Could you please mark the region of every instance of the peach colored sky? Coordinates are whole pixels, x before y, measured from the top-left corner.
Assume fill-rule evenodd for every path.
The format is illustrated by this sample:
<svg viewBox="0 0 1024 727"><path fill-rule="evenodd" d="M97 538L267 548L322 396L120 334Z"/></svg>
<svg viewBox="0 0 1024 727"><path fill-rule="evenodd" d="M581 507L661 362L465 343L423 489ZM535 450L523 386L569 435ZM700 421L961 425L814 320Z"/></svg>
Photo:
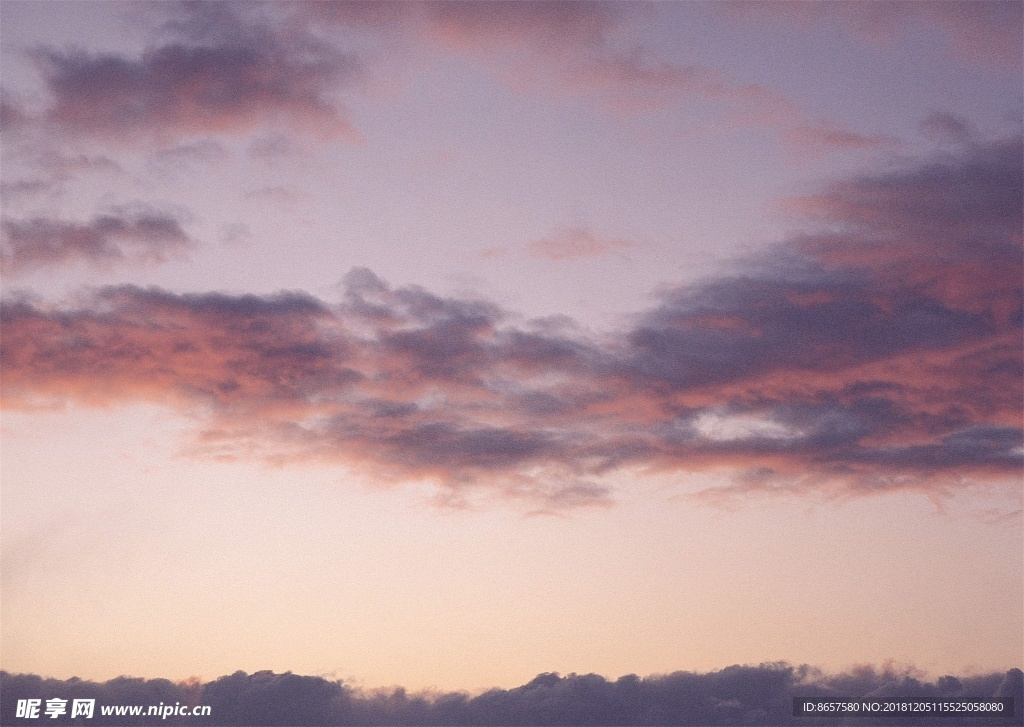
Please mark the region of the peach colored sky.
<svg viewBox="0 0 1024 727"><path fill-rule="evenodd" d="M538 672L651 673L783 660L834 669L893 660L942 674L1007 669L1024 661L1023 552L1021 547L1021 3L34 3L11 0L0 6L3 100L2 557L2 668L67 678L218 676L238 669L327 674L369 685L472 689L524 683Z"/></svg>

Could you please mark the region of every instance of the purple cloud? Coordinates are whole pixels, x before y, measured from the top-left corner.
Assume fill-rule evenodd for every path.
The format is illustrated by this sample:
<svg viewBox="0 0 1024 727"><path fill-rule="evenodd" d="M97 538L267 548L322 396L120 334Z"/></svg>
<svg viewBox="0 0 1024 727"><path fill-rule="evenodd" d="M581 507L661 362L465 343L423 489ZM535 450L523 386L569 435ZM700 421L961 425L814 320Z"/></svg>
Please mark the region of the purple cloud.
<svg viewBox="0 0 1024 727"><path fill-rule="evenodd" d="M74 50L36 49L31 54L43 78L50 104L35 116L9 103L4 115L14 127L30 124L50 125L71 136L125 140L152 139L167 143L179 138L214 134L241 135L265 126L282 127L318 138L359 138L335 97L359 72L355 59L307 35L246 18L240 7L221 4L214 6L191 5L167 27L177 38L153 45L137 57L110 53L91 53Z"/></svg>
<svg viewBox="0 0 1024 727"><path fill-rule="evenodd" d="M98 216L86 224L40 217L23 220L5 219L2 223L3 240L0 244L0 269L6 274L41 268L56 267L80 262L95 267L105 268L117 265L143 265L161 263L185 253L195 244L182 228L179 220L169 215L151 212L132 214L115 213Z"/></svg>

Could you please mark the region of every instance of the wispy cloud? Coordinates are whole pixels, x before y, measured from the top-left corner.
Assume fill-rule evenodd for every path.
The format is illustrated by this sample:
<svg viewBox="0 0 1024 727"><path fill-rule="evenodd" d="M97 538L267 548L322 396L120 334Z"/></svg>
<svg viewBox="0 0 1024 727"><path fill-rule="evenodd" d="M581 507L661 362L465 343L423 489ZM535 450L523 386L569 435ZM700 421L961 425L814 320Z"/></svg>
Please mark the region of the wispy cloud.
<svg viewBox="0 0 1024 727"><path fill-rule="evenodd" d="M107 156L81 153L66 153L50 147L41 153L30 153L25 160L25 173L12 175L8 173L0 183L0 194L8 204L21 202L44 195L58 193L66 182L87 174L116 175L123 173L123 168ZM13 166L17 167L17 153L8 148L6 162L16 162Z"/></svg>
<svg viewBox="0 0 1024 727"><path fill-rule="evenodd" d="M890 148L899 146L899 141L891 136L881 135L866 135L842 128L830 123L820 122L816 124L806 123L799 123L784 129L780 135L781 140L789 147L799 152L814 154L822 154L838 151L852 151Z"/></svg>
<svg viewBox="0 0 1024 727"><path fill-rule="evenodd" d="M575 260L584 258L601 256L613 251L632 247L636 244L626 239L600 237L587 228L578 226L565 226L557 228L549 235L529 243L526 249L532 255L553 260Z"/></svg>

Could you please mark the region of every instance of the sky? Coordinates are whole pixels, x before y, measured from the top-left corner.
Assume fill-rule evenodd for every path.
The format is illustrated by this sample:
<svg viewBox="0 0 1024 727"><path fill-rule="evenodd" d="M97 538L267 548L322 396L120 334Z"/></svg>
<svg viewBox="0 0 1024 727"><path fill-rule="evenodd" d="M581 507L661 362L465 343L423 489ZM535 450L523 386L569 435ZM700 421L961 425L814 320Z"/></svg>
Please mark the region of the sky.
<svg viewBox="0 0 1024 727"><path fill-rule="evenodd" d="M654 675L781 662L837 672L866 664L911 665L925 675L980 675L1024 664L1024 540L1022 534L1022 2L667 3L4 2L0 6L2 383L2 618L0 666L45 677L202 679L267 670L340 679L351 685L476 690L525 684L541 672Z"/></svg>

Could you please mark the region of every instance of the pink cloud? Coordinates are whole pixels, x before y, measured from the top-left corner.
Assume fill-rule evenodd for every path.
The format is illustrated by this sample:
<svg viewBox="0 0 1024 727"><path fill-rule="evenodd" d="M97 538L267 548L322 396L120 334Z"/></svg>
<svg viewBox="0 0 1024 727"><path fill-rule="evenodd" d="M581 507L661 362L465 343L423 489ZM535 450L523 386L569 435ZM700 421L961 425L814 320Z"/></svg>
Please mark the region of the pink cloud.
<svg viewBox="0 0 1024 727"><path fill-rule="evenodd" d="M623 18L616 5L573 1L554 3L540 3L514 0L489 3L461 2L427 3L424 8L430 26L429 33L439 41L459 46L492 46L496 43L516 46L526 43L542 48L548 54L555 55L584 47L599 47L606 36Z"/></svg>
<svg viewBox="0 0 1024 727"><path fill-rule="evenodd" d="M535 256L555 260L574 260L605 255L611 251L633 247L635 243L619 238L612 239L599 237L587 228L573 226L557 228L551 235L531 242L527 247L528 252Z"/></svg>
<svg viewBox="0 0 1024 727"><path fill-rule="evenodd" d="M489 70L510 87L527 91L542 90L567 97L590 98L605 108L626 114L643 113L686 100L708 100L721 104L726 124L775 127L789 147L806 147L814 153L872 148L892 140L864 136L833 124L810 121L795 100L758 84L744 83L721 70L697 64L685 64L654 59L639 43L631 42L624 51L616 41L628 37L630 20L647 10L641 5L577 2L542 3L498 0L493 2L394 3L379 12L363 3L304 4L298 11L305 21L318 25L337 24L395 34L408 43L418 42L443 53L456 53Z"/></svg>
<svg viewBox="0 0 1024 727"><path fill-rule="evenodd" d="M668 290L627 328L598 337L541 322L518 324L491 302L438 296L418 287L392 288L366 269L348 274L343 301L334 305L297 292L272 296L176 293L128 286L105 288L69 304L50 306L16 298L3 300L2 396L7 407L152 401L189 412L199 424L190 451L203 456L328 463L382 482L417 480L431 483L449 500L480 491L546 508L601 503L609 496L601 477L628 471L732 471L738 492L838 493L860 496L901 489L941 496L978 481L1016 482L1022 461L1024 374L1020 344L1023 290L1021 144L1011 141L974 146L898 169L836 182L799 202L814 228L777 246L739 272ZM562 260L607 251L616 245L585 230L565 228L539 246L539 252Z"/></svg>
<svg viewBox="0 0 1024 727"><path fill-rule="evenodd" d="M876 149L895 146L899 143L894 137L883 135L866 136L837 126L831 123L819 123L817 124L799 124L784 129L780 135L782 142L796 151L820 154L835 151L855 151Z"/></svg>

